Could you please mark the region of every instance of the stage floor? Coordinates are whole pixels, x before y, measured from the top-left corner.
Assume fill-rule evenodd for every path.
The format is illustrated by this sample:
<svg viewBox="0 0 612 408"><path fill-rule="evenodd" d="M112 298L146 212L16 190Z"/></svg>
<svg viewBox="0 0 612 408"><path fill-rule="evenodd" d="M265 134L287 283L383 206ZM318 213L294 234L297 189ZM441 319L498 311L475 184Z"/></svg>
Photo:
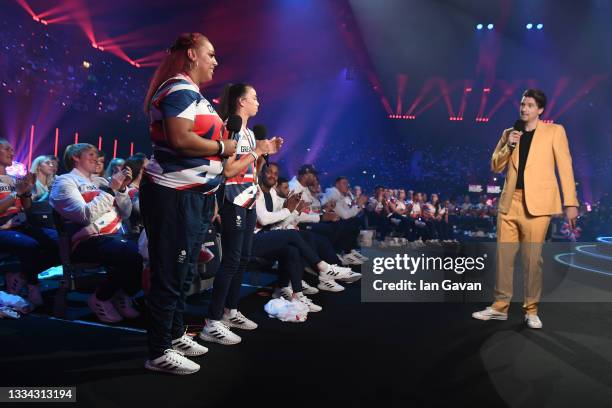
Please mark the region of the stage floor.
<svg viewBox="0 0 612 408"><path fill-rule="evenodd" d="M261 325L255 332L240 332L244 342L235 346L210 345L208 354L195 359L203 367L195 375L178 377L152 373L142 368L146 358L145 337L140 322L133 331L51 319L43 315L31 315L18 320L0 321L2 386L76 386L78 405L107 407L141 405L182 407L205 406L234 407L244 403L273 406L408 406L427 407L431 406L552 407L609 407L612 400L612 324L612 303L546 303L540 307L545 329L539 331L529 330L523 323L519 304L512 304L510 319L505 322L483 322L472 319L470 313L485 305L424 303L361 303L359 283L354 283L341 293L321 293L312 298L325 309L320 313L311 313L304 324L284 323L266 316L262 307L268 299L266 289L246 287L240 310ZM196 299L186 320L191 324L201 324L199 310L205 307L206 299ZM85 314L83 321L94 320Z"/></svg>

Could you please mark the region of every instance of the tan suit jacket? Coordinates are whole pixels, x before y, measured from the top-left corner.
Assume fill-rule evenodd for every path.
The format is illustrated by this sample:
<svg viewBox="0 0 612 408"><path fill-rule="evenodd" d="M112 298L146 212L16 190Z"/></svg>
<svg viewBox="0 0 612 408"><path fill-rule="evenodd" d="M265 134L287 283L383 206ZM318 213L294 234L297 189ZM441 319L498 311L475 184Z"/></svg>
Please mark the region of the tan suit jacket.
<svg viewBox="0 0 612 408"><path fill-rule="evenodd" d="M527 208L530 215L536 216L558 214L562 211L559 187L555 173L555 164L557 169L563 192L564 206L578 206L571 156L569 150L567 137L563 126L556 124L549 124L539 121L534 134L524 171L524 194ZM501 173L507 169L506 179L499 202L498 208L501 213L505 214L509 211L515 189L518 173L520 141L513 151L507 144L508 137L513 128L504 130L492 156L491 164L492 172Z"/></svg>

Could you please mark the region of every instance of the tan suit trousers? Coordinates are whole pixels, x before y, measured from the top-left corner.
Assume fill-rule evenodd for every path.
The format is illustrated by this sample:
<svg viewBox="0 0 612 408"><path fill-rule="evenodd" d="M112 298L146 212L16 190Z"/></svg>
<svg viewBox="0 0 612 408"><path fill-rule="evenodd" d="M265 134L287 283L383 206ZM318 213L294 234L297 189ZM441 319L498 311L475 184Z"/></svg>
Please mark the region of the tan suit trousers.
<svg viewBox="0 0 612 408"><path fill-rule="evenodd" d="M550 215L536 216L529 215L526 205L523 190L514 190L511 206L507 214L498 213L497 222L497 253L496 284L494 292L494 302L492 306L496 311L507 312L513 293L513 281L515 258L520 248L522 265L524 276L524 292L525 296L523 308L526 313L536 314L541 295L542 281L542 245L545 239L550 220Z"/></svg>

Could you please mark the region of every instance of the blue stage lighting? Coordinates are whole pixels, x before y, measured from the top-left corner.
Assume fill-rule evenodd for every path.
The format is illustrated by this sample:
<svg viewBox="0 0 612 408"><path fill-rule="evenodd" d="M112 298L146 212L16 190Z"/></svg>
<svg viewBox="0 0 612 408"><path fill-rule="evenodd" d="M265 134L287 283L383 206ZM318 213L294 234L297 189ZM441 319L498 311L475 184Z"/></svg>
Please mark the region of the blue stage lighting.
<svg viewBox="0 0 612 408"><path fill-rule="evenodd" d="M533 28L533 24L532 23L528 23L526 26L527 31L528 30L531 30Z"/></svg>
<svg viewBox="0 0 612 408"><path fill-rule="evenodd" d="M491 30L494 28L494 24L490 23L490 25L489 23L487 27L490 31Z"/></svg>
<svg viewBox="0 0 612 408"><path fill-rule="evenodd" d="M477 24L476 27L477 30L482 30L483 28L483 24Z"/></svg>
<svg viewBox="0 0 612 408"><path fill-rule="evenodd" d="M541 23L537 24L536 28L539 30L542 30L543 29L543 25L544 24Z"/></svg>

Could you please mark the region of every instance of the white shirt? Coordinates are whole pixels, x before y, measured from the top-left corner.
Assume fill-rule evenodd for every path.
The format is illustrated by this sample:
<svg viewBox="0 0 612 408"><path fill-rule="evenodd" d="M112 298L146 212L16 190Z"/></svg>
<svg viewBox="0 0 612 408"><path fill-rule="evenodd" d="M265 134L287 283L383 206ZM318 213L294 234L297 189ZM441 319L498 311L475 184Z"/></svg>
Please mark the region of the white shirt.
<svg viewBox="0 0 612 408"><path fill-rule="evenodd" d="M297 229L298 224L302 222L310 222L311 214L299 213L295 209L292 213L288 208L284 207L286 200L278 195L277 191L273 187L270 191L273 205L273 211L268 211L265 204L264 192L260 189L257 198L256 208L257 218L257 223L255 231L257 233L265 226L270 226L270 229Z"/></svg>
<svg viewBox="0 0 612 408"><path fill-rule="evenodd" d="M331 201L335 202L335 207L334 211L339 217L343 219L347 219L355 217L361 210L358 206L352 205L352 200L350 196L346 196L341 193L336 187L327 188L323 204Z"/></svg>
<svg viewBox="0 0 612 408"><path fill-rule="evenodd" d="M295 175L289 182L289 190L295 194L302 193L301 200L308 204L310 206L317 201L312 195L309 189L299 183ZM320 217L319 214L311 213L301 213L304 217L304 221L300 222L307 222L316 223L320 221Z"/></svg>
<svg viewBox="0 0 612 408"><path fill-rule="evenodd" d="M79 242L95 235L112 234L120 231L122 218L128 218L131 212L132 204L127 189L123 193L116 191L114 196L98 189L101 184L99 177L89 178L74 168L70 173L64 174L57 177L52 187L49 201L51 206L64 218L82 227L72 235L73 248Z"/></svg>

